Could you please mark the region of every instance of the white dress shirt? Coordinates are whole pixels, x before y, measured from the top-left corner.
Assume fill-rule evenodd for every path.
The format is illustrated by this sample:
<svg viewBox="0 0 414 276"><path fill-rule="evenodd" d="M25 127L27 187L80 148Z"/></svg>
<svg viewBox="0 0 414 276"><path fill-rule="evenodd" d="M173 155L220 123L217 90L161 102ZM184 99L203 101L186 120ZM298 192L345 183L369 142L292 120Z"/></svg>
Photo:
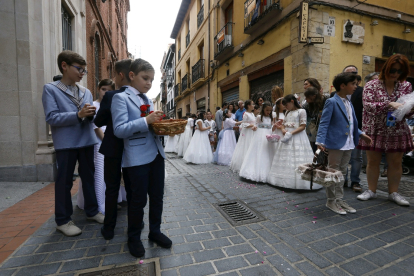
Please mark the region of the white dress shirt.
<svg viewBox="0 0 414 276"><path fill-rule="evenodd" d="M128 88L129 89L133 91L139 100L141 104L141 105L145 105L145 103L143 99L139 96L138 95L138 94L142 94L142 93L138 91L138 90L131 86L127 86ZM148 124L146 118L145 121L144 119L145 123L147 126L148 128Z"/></svg>
<svg viewBox="0 0 414 276"><path fill-rule="evenodd" d="M348 136L347 140L345 144L340 150L352 150L355 148L354 139L353 141L354 122L352 109L350 101L346 98L342 98L341 96L341 99L343 102L345 106L349 123L349 129Z"/></svg>

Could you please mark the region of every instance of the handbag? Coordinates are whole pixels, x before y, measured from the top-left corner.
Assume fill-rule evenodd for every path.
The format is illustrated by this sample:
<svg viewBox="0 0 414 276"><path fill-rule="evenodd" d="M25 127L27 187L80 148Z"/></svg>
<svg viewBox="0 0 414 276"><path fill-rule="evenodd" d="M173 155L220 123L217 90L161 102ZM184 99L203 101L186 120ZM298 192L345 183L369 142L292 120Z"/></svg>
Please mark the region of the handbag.
<svg viewBox="0 0 414 276"><path fill-rule="evenodd" d="M279 135L275 134L270 134L266 135L266 138L268 142L273 143L277 143L280 139L281 137Z"/></svg>
<svg viewBox="0 0 414 276"><path fill-rule="evenodd" d="M328 187L334 184L339 183L344 180L344 178L341 172L327 167L328 163L328 152L325 152L318 149L315 153L312 163L307 163L299 166L295 171L300 174L302 180L310 181L310 188L312 191L313 183L319 184L325 187Z"/></svg>

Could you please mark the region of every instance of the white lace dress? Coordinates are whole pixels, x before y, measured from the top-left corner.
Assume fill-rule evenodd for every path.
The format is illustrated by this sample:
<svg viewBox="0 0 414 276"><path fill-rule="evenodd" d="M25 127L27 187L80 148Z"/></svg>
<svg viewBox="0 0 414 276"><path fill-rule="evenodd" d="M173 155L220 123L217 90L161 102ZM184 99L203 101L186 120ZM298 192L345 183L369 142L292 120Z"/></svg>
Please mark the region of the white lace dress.
<svg viewBox="0 0 414 276"><path fill-rule="evenodd" d="M196 121L195 132L185 153L183 158L186 162L196 164L205 164L213 162L213 154L211 150L210 143L208 136L206 133L209 130L200 131L197 123L200 122L203 124L203 122L200 118Z"/></svg>
<svg viewBox="0 0 414 276"><path fill-rule="evenodd" d="M184 133L182 133L178 144L178 148L177 155L180 156L184 156L185 153L189 145L192 138L192 132L194 119L190 118L189 118L186 125Z"/></svg>
<svg viewBox="0 0 414 276"><path fill-rule="evenodd" d="M291 139L286 143L279 142L274 156L270 172L268 176L268 183L275 186L292 189L310 190L310 182L302 180L300 175L296 173L296 169L299 165L312 162L313 158L313 152L305 130L293 135ZM303 109L299 109L287 113L283 123L287 131L291 132L298 128L301 125L306 125L307 119L306 111ZM313 185L313 189L317 189L322 188L322 186L314 183Z"/></svg>
<svg viewBox="0 0 414 276"><path fill-rule="evenodd" d="M263 121L259 114L256 119L257 130L255 131L254 136L246 153L239 173L241 177L254 181L259 182L266 182L269 172L272 160L274 153L274 144L267 141L266 135L271 134L272 132L272 121L270 117L263 117Z"/></svg>
<svg viewBox="0 0 414 276"><path fill-rule="evenodd" d="M217 149L215 153L216 155L217 153L217 164L226 166L230 165L236 145L236 140L235 133L233 130L234 125L235 127L236 122L231 118L227 118L223 123L223 132L224 133L220 134L221 138L220 144Z"/></svg>
<svg viewBox="0 0 414 276"><path fill-rule="evenodd" d="M246 111L243 115L243 122L241 125L241 132L235 149L233 155L230 165L230 168L235 172L239 172L245 158L247 152L252 141L255 131L252 130L252 128L245 128L252 124L256 126L256 119L253 113Z"/></svg>

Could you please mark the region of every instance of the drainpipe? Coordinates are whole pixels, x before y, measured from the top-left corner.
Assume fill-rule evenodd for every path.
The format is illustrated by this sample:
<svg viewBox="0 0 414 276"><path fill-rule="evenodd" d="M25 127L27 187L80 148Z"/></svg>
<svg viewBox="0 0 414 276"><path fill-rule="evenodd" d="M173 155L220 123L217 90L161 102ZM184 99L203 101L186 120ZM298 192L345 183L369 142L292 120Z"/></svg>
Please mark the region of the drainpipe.
<svg viewBox="0 0 414 276"><path fill-rule="evenodd" d="M210 107L210 50L211 52L210 46L211 42L210 44L211 37L210 30L210 0L208 0L208 59L207 63L208 71L208 100L207 104L208 110ZM206 66L206 64L203 65Z"/></svg>

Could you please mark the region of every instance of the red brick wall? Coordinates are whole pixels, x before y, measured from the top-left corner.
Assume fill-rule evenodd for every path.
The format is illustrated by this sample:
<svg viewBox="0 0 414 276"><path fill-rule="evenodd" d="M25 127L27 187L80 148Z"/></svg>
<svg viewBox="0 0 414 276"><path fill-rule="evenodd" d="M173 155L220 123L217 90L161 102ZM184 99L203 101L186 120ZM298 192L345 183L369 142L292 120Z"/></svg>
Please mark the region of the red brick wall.
<svg viewBox="0 0 414 276"><path fill-rule="evenodd" d="M87 53L86 57L88 74L87 77L87 87L96 98L96 93L97 89L95 75L95 37L99 37L99 80L114 77L113 65L115 61L124 59L128 57L127 40L127 14L129 11L129 0L107 0L103 4L101 0L86 0L86 36L85 40Z"/></svg>

